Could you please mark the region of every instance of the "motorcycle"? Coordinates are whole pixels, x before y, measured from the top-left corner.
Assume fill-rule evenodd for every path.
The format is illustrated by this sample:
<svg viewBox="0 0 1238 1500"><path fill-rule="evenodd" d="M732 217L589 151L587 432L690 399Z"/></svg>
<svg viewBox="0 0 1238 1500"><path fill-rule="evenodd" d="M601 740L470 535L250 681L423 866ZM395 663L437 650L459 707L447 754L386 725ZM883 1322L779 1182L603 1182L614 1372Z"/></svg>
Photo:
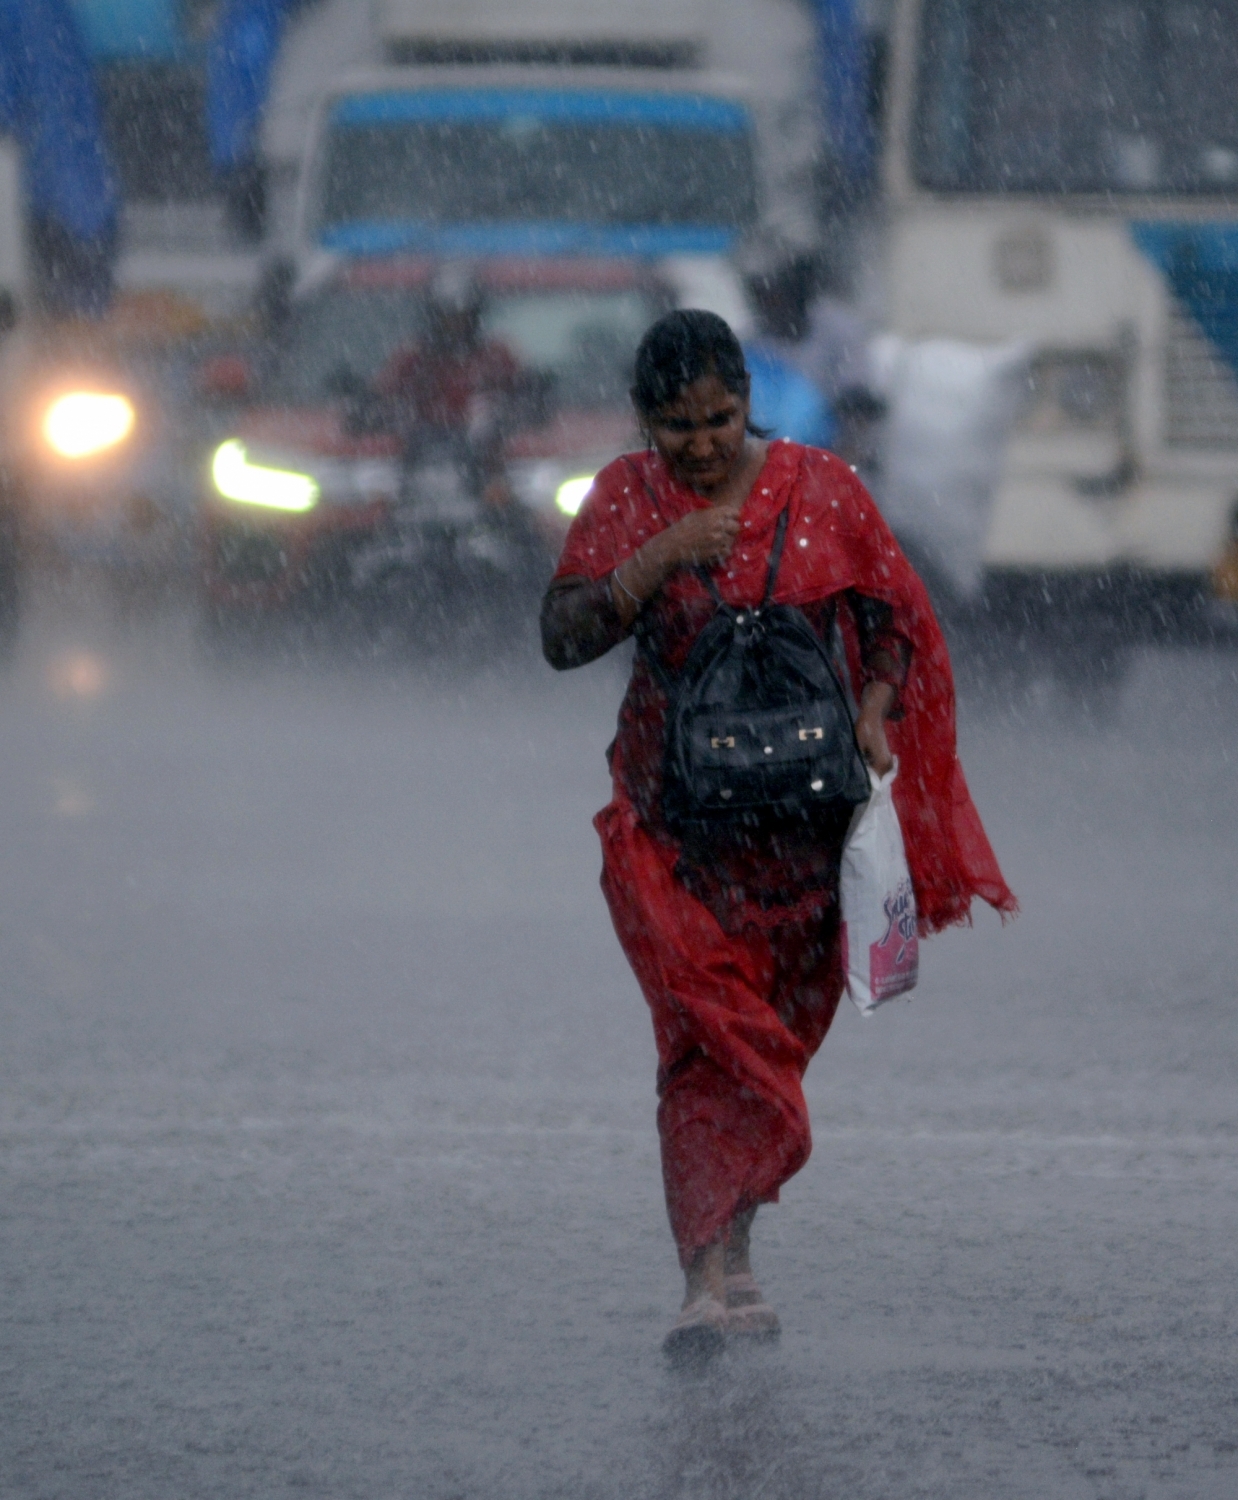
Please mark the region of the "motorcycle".
<svg viewBox="0 0 1238 1500"><path fill-rule="evenodd" d="M412 642L437 646L508 642L521 636L536 613L536 602L550 574L553 563L525 508L514 497L504 469L497 428L482 415L462 430L420 429L407 436L398 499L385 526L353 551L350 560L352 588L380 620L397 622Z"/></svg>

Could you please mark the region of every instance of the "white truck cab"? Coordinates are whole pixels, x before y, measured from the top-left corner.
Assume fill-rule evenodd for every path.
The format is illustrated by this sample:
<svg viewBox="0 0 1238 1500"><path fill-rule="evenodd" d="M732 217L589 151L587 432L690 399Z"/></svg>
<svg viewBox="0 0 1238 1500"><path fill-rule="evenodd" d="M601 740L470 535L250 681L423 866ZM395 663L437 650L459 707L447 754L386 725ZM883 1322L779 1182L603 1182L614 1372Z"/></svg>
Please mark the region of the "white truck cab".
<svg viewBox="0 0 1238 1500"><path fill-rule="evenodd" d="M1125 602L1130 622L1233 587L1238 515L1238 120L1229 85L1238 56L1238 23L1232 8L1190 3L1097 4L1094 0L896 0L885 153L885 322L906 341L953 340L991 348L1020 341L1030 350L1030 395L1006 453L983 544L988 577L1029 602L1092 593L1102 608Z"/></svg>

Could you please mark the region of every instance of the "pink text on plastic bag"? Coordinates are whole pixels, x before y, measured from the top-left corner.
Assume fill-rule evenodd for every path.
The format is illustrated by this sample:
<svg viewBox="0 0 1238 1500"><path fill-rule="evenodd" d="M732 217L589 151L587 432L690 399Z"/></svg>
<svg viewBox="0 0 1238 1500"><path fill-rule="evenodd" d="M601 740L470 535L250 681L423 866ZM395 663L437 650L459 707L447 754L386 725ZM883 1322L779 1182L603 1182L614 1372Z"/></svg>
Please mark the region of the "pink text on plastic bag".
<svg viewBox="0 0 1238 1500"><path fill-rule="evenodd" d="M886 1000L914 989L918 975L918 944L914 898L910 880L906 879L883 901L887 926L882 938L870 946L870 986L874 1001Z"/></svg>

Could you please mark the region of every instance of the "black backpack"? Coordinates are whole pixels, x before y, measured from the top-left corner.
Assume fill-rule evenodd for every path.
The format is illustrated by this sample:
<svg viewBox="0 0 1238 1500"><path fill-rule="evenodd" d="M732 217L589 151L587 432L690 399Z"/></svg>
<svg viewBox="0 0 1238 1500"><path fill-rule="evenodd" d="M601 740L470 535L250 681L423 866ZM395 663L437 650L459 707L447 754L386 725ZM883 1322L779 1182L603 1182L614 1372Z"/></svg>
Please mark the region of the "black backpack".
<svg viewBox="0 0 1238 1500"><path fill-rule="evenodd" d="M663 775L663 814L669 830L692 843L758 831L812 834L815 829L844 826L851 810L871 796L869 773L855 737L852 709L828 650L800 608L771 604L788 524L786 509L777 522L764 597L759 607L734 607L724 602L708 570L696 569L717 604L715 613L697 638L678 677L669 674L644 631L637 629L638 643L667 695Z"/></svg>

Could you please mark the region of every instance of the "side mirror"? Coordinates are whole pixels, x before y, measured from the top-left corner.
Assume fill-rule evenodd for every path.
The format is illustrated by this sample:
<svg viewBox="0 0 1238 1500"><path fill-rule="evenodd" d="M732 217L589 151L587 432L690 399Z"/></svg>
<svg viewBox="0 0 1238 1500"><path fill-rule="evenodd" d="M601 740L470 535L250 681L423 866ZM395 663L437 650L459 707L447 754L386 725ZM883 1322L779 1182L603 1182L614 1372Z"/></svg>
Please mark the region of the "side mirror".
<svg viewBox="0 0 1238 1500"><path fill-rule="evenodd" d="M251 361L243 355L214 355L204 360L198 369L196 382L198 393L205 400L218 403L241 403L252 399L256 385L255 373Z"/></svg>

